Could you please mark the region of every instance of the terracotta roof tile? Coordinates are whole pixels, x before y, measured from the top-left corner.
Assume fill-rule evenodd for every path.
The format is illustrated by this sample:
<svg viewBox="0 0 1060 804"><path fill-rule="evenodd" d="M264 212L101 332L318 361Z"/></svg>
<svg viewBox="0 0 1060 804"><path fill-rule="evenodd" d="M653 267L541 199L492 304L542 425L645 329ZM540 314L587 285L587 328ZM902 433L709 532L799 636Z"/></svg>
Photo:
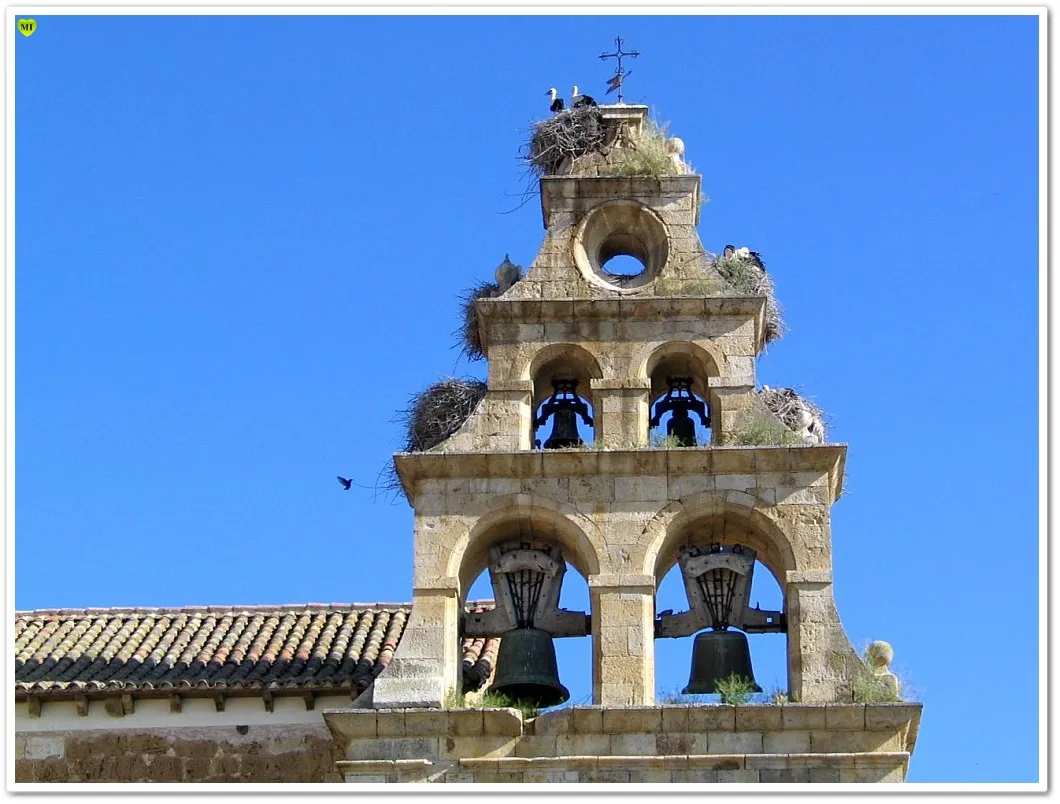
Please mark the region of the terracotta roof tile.
<svg viewBox="0 0 1060 804"><path fill-rule="evenodd" d="M274 606L90 609L17 612L15 617L16 693L53 697L86 692L102 693L195 690L213 692L261 688L296 691L361 692L387 667L402 636L410 610L409 604L313 604ZM500 639L464 639L463 646L464 689L477 689L489 679ZM473 611L493 608L491 602L468 604Z"/></svg>

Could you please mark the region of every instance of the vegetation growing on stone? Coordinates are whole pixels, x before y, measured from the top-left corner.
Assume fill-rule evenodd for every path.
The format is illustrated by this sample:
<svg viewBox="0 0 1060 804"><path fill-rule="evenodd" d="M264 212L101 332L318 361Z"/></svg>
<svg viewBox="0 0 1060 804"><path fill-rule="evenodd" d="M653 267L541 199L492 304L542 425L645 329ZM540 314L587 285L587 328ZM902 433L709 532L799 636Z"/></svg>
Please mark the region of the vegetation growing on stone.
<svg viewBox="0 0 1060 804"><path fill-rule="evenodd" d="M723 704L742 705L748 703L756 691L756 687L753 680L734 672L727 677L716 682L715 689Z"/></svg>
<svg viewBox="0 0 1060 804"><path fill-rule="evenodd" d="M532 704L525 701L514 699L504 693L489 689L478 695L469 695L456 689L449 689L446 695L443 708L450 709L467 709L512 708L520 712L524 720L536 717L540 711Z"/></svg>
<svg viewBox="0 0 1060 804"><path fill-rule="evenodd" d="M557 174L609 176L654 177L679 174L683 172L675 163L665 125L646 118L634 140L624 133L626 124L604 119L598 107L583 107L561 112L543 121L534 124L529 142L524 147L524 159L532 175L538 178Z"/></svg>
<svg viewBox="0 0 1060 804"><path fill-rule="evenodd" d="M790 388L771 388L764 385L759 396L764 405L793 431L799 433L809 425L811 433L819 437L819 442L824 443L826 436L826 430L823 411L815 404Z"/></svg>
<svg viewBox="0 0 1060 804"><path fill-rule="evenodd" d="M773 417L768 415L764 411L758 410L750 413L743 417L734 428L734 432L726 438L726 444L740 446L795 446L803 444L802 440L795 432Z"/></svg>
<svg viewBox="0 0 1060 804"><path fill-rule="evenodd" d="M865 673L855 677L852 684L853 699L855 703L896 703L902 701L900 695L896 695L891 687L881 678L870 673Z"/></svg>
<svg viewBox="0 0 1060 804"><path fill-rule="evenodd" d="M714 267L718 272L738 294L752 296L766 296L766 303L764 329L765 343L769 344L780 338L784 331L780 308L775 296L775 287L771 277L752 260L739 255L727 256L722 255L715 260Z"/></svg>
<svg viewBox="0 0 1060 804"><path fill-rule="evenodd" d="M650 447L654 449L662 449L666 450L671 449L684 448L681 440L675 435L664 435L661 433L652 433L650 441Z"/></svg>
<svg viewBox="0 0 1060 804"><path fill-rule="evenodd" d="M629 176L644 176L659 177L677 173L668 145L668 138L665 125L661 125L650 119L646 119L642 125L639 136L631 146L617 149L613 168L616 175Z"/></svg>

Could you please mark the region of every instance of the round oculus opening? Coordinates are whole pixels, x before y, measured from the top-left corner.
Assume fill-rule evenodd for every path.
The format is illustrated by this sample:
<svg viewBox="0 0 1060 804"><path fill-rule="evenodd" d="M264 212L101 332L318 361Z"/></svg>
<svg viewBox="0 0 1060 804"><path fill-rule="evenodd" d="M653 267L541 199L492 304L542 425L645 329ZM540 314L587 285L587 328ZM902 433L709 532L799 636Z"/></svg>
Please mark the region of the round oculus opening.
<svg viewBox="0 0 1060 804"><path fill-rule="evenodd" d="M574 245L575 261L586 278L604 282L609 287L633 290L649 283L659 275L667 260L668 242L666 228L655 213L641 204L626 200L607 202L590 211L580 226Z"/></svg>

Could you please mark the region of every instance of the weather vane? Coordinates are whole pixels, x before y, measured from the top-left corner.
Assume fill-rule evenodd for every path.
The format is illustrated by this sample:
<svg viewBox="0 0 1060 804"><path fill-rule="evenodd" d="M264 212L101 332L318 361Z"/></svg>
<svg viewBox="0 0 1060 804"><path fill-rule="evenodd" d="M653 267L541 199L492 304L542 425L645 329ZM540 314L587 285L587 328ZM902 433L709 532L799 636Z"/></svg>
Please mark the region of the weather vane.
<svg viewBox="0 0 1060 804"><path fill-rule="evenodd" d="M622 49L622 37L616 37L616 52L612 53L605 53L600 55L600 59L617 58L617 71L615 75L608 80L608 88L605 94L609 94L616 89L618 90L618 103L623 103L622 86L623 81L626 76L630 75L632 71L625 71L622 65L622 60L623 56L636 57L640 55L639 51L624 52Z"/></svg>

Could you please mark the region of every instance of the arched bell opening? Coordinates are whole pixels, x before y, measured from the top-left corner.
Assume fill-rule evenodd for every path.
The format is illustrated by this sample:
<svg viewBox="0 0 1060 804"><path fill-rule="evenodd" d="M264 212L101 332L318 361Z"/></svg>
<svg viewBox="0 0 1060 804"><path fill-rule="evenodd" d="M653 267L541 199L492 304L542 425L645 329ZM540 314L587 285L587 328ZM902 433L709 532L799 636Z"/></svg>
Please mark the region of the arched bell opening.
<svg viewBox="0 0 1060 804"><path fill-rule="evenodd" d="M712 444L711 409L708 392L709 378L719 374L716 361L704 348L690 342L671 342L658 347L647 360L646 374L650 381L649 403L649 432L653 444L666 443L672 446L704 446Z"/></svg>
<svg viewBox="0 0 1060 804"><path fill-rule="evenodd" d="M545 349L532 366L533 396L530 443L537 449L554 449L575 448L594 443L597 424L595 415L597 406L590 382L601 376L598 364L591 354L582 348L571 344L560 344Z"/></svg>
<svg viewBox="0 0 1060 804"><path fill-rule="evenodd" d="M462 602L492 598L495 605L464 613L461 625L461 638L499 638L493 674L488 690L539 709L548 708L585 697L585 689L591 689L591 680L585 677L592 640L570 639L590 635L588 580L577 565L584 563L576 553L568 556L562 536L544 524L527 517L500 523L466 556L461 568L462 588L467 590ZM569 688L560 678L560 668L566 668L573 685ZM557 643L580 642L576 647Z"/></svg>
<svg viewBox="0 0 1060 804"><path fill-rule="evenodd" d="M657 638L655 645L656 700L663 701L677 697L693 696L693 701L718 702L718 693L687 691L712 658L709 649L699 657L700 665L696 664L695 638ZM777 631L746 632L750 675L770 701L775 692L788 693L787 672L787 634ZM774 576L762 562L755 561L749 599L750 607L763 611L783 612L785 608L783 593ZM656 597L656 617L663 613L683 612L690 609L681 566L676 562L659 582ZM710 681L700 676L699 681L709 687Z"/></svg>
<svg viewBox="0 0 1060 804"><path fill-rule="evenodd" d="M687 375L666 375L667 391L656 398L652 398L650 406L649 433L652 444L673 447L690 447L711 445L712 441L710 410L705 399L694 391L695 379Z"/></svg>
<svg viewBox="0 0 1060 804"><path fill-rule="evenodd" d="M568 700L555 705L590 702L592 697L592 640L587 636L552 637L556 666L556 678L567 691ZM485 694L495 682L500 647L504 635L495 637L476 637L467 645L470 649L463 652L463 668L464 691ZM559 598L559 608L567 611L587 613L590 609L589 585L573 565L567 561ZM468 612L493 608L496 604L492 578L488 569L484 569L471 585L467 597Z"/></svg>
<svg viewBox="0 0 1060 804"><path fill-rule="evenodd" d="M790 688L791 645L788 636L787 608L779 577L783 577L785 562L778 545L740 516L725 514L699 518L682 526L657 557L656 634L656 678L663 697L675 691L683 695L717 695L717 683L734 675L747 681L748 692L778 691L786 693ZM677 686L682 674L686 681Z"/></svg>

